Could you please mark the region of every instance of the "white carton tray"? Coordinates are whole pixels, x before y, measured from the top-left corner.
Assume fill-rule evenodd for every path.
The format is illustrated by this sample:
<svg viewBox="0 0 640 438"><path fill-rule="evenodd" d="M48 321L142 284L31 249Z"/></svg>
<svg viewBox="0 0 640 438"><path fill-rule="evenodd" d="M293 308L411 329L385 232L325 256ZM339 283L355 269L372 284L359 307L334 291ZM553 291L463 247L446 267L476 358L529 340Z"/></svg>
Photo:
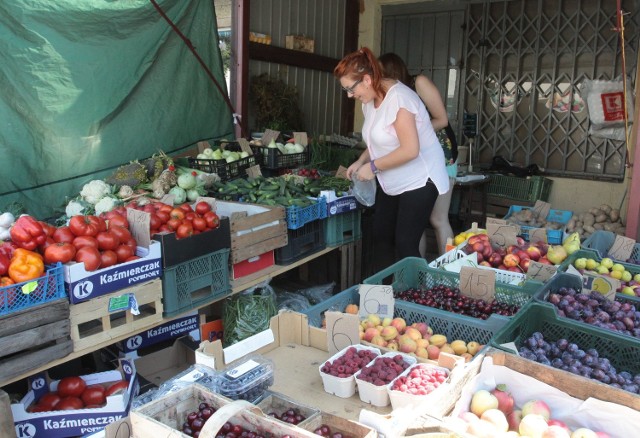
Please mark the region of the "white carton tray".
<svg viewBox="0 0 640 438"><path fill-rule="evenodd" d="M388 406L390 402L387 385L383 385L379 386L369 382L359 379L359 376L362 370L357 371L354 375L360 399L365 402L380 407ZM377 359L381 358L389 357L393 358L398 355L402 356L404 362L408 365L408 369L417 362L416 358L403 353L394 351L385 353L372 361L373 364ZM407 370L404 370L400 375L404 374Z"/></svg>
<svg viewBox="0 0 640 438"><path fill-rule="evenodd" d="M318 369L322 379L324 390L327 392L342 398L348 398L354 395L356 391L356 384L354 375L344 378L337 377L320 371L326 362L331 362L345 354L346 350L350 348L355 348L359 351L364 350L369 350L375 352L377 357L382 353L379 349L359 344L349 346L338 352L320 365Z"/></svg>

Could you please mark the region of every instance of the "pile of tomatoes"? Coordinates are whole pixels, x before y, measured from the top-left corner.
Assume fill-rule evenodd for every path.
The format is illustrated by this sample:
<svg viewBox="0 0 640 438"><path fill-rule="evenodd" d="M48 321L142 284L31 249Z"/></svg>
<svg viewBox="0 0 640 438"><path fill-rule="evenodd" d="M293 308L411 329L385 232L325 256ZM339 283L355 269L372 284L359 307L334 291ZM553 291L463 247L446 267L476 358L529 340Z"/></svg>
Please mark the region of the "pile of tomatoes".
<svg viewBox="0 0 640 438"><path fill-rule="evenodd" d="M68 225L56 228L52 234L53 242L46 247L43 252L44 262L50 264L58 262L65 263L73 261L84 263L86 271L93 271L140 258L136 254L137 243L130 233L127 217L112 211L100 217L93 215L79 215L71 217Z"/></svg>
<svg viewBox="0 0 640 438"><path fill-rule="evenodd" d="M297 170L297 175L305 177L312 179L319 179L321 176L316 168L302 168Z"/></svg>
<svg viewBox="0 0 640 438"><path fill-rule="evenodd" d="M212 209L210 204L204 201L198 201L193 208L189 203L184 203L178 206L172 206L159 202L154 202L141 206L134 203L130 203L126 206L150 213L150 234L152 235L164 232L169 233L175 233L178 239L184 238L214 229L219 227L219 217Z"/></svg>
<svg viewBox="0 0 640 438"><path fill-rule="evenodd" d="M29 407L28 411L33 413L54 411L98 408L103 407L106 403L106 397L126 393L129 383L124 380L102 384L87 385L83 379L77 376L62 378L58 384L56 391L46 393L39 398L38 401Z"/></svg>

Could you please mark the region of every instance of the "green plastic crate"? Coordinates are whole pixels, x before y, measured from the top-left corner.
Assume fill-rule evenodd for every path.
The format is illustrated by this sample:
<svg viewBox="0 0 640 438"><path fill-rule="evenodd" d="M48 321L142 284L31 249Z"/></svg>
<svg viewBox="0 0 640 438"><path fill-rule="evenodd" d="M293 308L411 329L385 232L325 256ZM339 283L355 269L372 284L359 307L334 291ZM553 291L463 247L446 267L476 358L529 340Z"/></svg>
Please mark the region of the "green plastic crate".
<svg viewBox="0 0 640 438"><path fill-rule="evenodd" d="M443 285L453 288L459 288L459 274L429 267L426 261L422 258L408 257L365 279L363 284L391 284L395 291L401 291L414 287L421 287L431 288L437 285ZM534 296L543 286L541 282L529 281L520 286L495 282L495 299L501 303L522 306L533 300ZM502 315L492 314L485 322L492 324L494 319L507 320L511 318ZM462 321L468 322L481 321L477 318L455 314ZM431 310L444 316L453 313L439 309L431 308Z"/></svg>
<svg viewBox="0 0 640 438"><path fill-rule="evenodd" d="M598 351L600 356L608 358L618 371L627 371L635 374L640 372L640 349L637 342L631 338L607 331L601 331L587 325L577 324L569 319L558 317L552 305L536 302L531 302L524 308L504 327L491 339L491 346L505 351L513 352L502 344L513 342L518 349L522 346L523 342L535 332L539 332L543 334L545 340L553 342L563 338L577 344L583 350L594 348Z"/></svg>
<svg viewBox="0 0 640 438"><path fill-rule="evenodd" d="M229 279L229 269L228 262L230 249L223 249L182 263L163 271L163 317L169 317L177 315L222 298L230 294L231 290Z"/></svg>
<svg viewBox="0 0 640 438"><path fill-rule="evenodd" d="M360 239L362 235L361 226L361 209L357 209L351 211L327 217L324 221L324 232L326 244L329 246L337 246L346 244Z"/></svg>
<svg viewBox="0 0 640 438"><path fill-rule="evenodd" d="M553 180L539 176L531 176L526 178L497 174L492 174L487 189L487 194L491 196L510 199L534 204L536 200L548 201Z"/></svg>
<svg viewBox="0 0 640 438"><path fill-rule="evenodd" d="M488 344L493 336L508 323L508 318L491 318L485 321L474 318L461 319L459 315L449 312L445 312L435 309L400 300L396 300L394 308L394 316L403 318L409 325L415 322L425 322L433 329L434 333L443 334L451 341L459 339L469 342L474 341L484 344ZM343 311L348 304L359 304L360 298L358 291L359 286L356 285L324 301L303 311L308 316L309 324L320 328L325 311Z"/></svg>

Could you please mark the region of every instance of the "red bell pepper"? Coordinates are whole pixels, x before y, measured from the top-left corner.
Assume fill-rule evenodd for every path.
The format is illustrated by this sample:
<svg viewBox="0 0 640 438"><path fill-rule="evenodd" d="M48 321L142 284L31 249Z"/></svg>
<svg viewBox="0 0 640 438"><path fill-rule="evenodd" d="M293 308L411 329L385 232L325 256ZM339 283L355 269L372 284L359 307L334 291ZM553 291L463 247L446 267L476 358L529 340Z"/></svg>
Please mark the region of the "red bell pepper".
<svg viewBox="0 0 640 438"><path fill-rule="evenodd" d="M0 245L0 254L4 255L10 259L12 258L14 251L18 248L14 243L10 241L6 241Z"/></svg>
<svg viewBox="0 0 640 438"><path fill-rule="evenodd" d="M41 224L35 218L25 215L18 218L10 231L11 239L17 246L29 250L35 250L40 245L45 243L47 235Z"/></svg>
<svg viewBox="0 0 640 438"><path fill-rule="evenodd" d="M0 276L2 276L6 275L10 264L10 258L5 255L0 253Z"/></svg>

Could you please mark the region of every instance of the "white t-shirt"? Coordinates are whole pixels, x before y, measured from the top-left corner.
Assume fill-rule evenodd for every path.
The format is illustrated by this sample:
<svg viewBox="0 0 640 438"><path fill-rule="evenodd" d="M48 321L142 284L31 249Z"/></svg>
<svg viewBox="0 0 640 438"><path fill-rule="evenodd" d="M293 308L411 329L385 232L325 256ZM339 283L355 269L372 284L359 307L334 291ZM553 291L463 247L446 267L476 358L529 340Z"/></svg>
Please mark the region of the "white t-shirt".
<svg viewBox="0 0 640 438"><path fill-rule="evenodd" d="M399 140L393 126L400 108L404 108L415 115L420 145L419 155L414 159L396 168L380 171L377 175L378 180L385 193L389 195L398 195L404 192L424 187L429 177L433 182L441 195L449 191L449 178L444 164L445 160L444 154L431 123L430 118L423 103L415 92L399 81L388 90L386 95L379 107L375 108L373 101L362 105L365 120L362 131L363 139L367 145L371 160L381 158L399 147Z"/></svg>

